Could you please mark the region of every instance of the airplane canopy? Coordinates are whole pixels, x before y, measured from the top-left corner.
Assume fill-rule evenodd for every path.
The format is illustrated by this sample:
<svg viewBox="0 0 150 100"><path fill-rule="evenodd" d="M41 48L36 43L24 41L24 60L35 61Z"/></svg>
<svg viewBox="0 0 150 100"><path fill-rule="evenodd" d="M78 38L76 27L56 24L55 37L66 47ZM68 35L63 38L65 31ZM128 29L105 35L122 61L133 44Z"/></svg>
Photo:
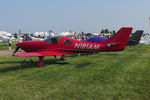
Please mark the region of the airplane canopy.
<svg viewBox="0 0 150 100"><path fill-rule="evenodd" d="M87 40L84 41L86 42L100 42L106 40L107 40L107 38L101 37L95 36L97 37L93 37Z"/></svg>
<svg viewBox="0 0 150 100"><path fill-rule="evenodd" d="M57 44L62 37L63 36L53 36L55 37L51 37L43 41L46 43L51 44Z"/></svg>

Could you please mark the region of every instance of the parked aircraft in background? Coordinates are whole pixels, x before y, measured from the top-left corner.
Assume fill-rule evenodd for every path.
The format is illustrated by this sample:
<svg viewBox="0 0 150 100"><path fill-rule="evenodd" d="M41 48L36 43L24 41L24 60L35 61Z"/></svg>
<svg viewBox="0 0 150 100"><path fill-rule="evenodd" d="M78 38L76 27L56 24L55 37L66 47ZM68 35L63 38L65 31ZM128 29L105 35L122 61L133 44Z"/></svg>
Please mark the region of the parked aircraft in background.
<svg viewBox="0 0 150 100"><path fill-rule="evenodd" d="M4 31L0 31L0 42L9 42L11 35L12 37L11 33L6 32Z"/></svg>
<svg viewBox="0 0 150 100"><path fill-rule="evenodd" d="M150 44L150 34L146 34L141 38L140 43L141 44Z"/></svg>
<svg viewBox="0 0 150 100"><path fill-rule="evenodd" d="M49 38L43 41L27 41L21 42L17 44L17 47L13 54L13 56L20 57L39 57L39 64L38 62L39 67L41 67L45 64L43 64L43 60L44 56L54 56L61 55L61 59L63 60L64 59L64 55L72 54L77 53L84 52L82 53L93 52L117 51L122 50L125 48L132 30L132 28L130 27L125 27L123 28L122 28L112 37L107 40L97 43L86 42L77 40L67 37L58 36ZM20 53L16 54L16 53L19 49L20 48L25 51L24 53Z"/></svg>
<svg viewBox="0 0 150 100"><path fill-rule="evenodd" d="M50 33L50 37L57 36L74 36L75 32L63 32L59 33Z"/></svg>
<svg viewBox="0 0 150 100"><path fill-rule="evenodd" d="M47 32L35 32L33 35L34 37L39 38L47 39L47 38L49 35L49 33Z"/></svg>
<svg viewBox="0 0 150 100"><path fill-rule="evenodd" d="M0 42L9 42L10 38L0 34Z"/></svg>
<svg viewBox="0 0 150 100"><path fill-rule="evenodd" d="M138 30L133 34L132 34L128 41L127 45L138 45L140 40L143 33L143 30Z"/></svg>
<svg viewBox="0 0 150 100"><path fill-rule="evenodd" d="M138 30L133 34L132 34L128 41L127 45L135 45L139 44L139 42L143 33L143 30ZM101 37L95 36L97 37L93 37L87 40L84 41L89 42L98 42L96 43L107 40L107 38Z"/></svg>
<svg viewBox="0 0 150 100"><path fill-rule="evenodd" d="M0 34L8 37L11 37L13 35L11 33L4 31L0 31Z"/></svg>
<svg viewBox="0 0 150 100"><path fill-rule="evenodd" d="M141 39L140 44L150 44L150 33L147 33L146 35L145 33ZM150 16L149 18L149 26L150 24Z"/></svg>
<svg viewBox="0 0 150 100"><path fill-rule="evenodd" d="M41 38L31 37L32 41L43 41L44 39L45 38Z"/></svg>

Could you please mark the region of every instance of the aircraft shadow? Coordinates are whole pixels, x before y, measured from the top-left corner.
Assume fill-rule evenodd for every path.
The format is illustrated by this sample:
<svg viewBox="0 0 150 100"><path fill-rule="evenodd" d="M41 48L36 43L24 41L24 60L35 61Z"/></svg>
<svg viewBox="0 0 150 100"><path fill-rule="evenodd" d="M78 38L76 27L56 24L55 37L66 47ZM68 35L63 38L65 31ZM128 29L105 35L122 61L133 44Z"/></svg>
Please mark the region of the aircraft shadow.
<svg viewBox="0 0 150 100"><path fill-rule="evenodd" d="M29 68L34 68L32 67L37 68L38 68L38 62L36 61L32 63L28 61L27 61L23 64L22 62L24 61L6 61L8 62L4 61L6 62L0 62L0 64L14 64L15 66L16 62L18 65L18 63L21 65L10 67L2 68L0 69L0 73L6 73L7 72L19 70ZM62 65L69 64L68 62L60 62L59 59L53 59L47 60L49 59L45 60L44 59L44 63L47 67L47 65L58 64Z"/></svg>
<svg viewBox="0 0 150 100"><path fill-rule="evenodd" d="M91 64L90 62L84 62L86 63L79 64L74 67L76 68L82 68L87 66Z"/></svg>
<svg viewBox="0 0 150 100"><path fill-rule="evenodd" d="M6 72L18 70L22 69L31 68L35 67L36 69L37 64L35 63L30 63L29 61L25 61L27 62L23 64L22 61L8 61L10 62L6 61L8 62L0 62L0 64L12 64L16 65L14 64L19 63L19 65L11 67L2 68L0 69L0 73L5 73Z"/></svg>
<svg viewBox="0 0 150 100"><path fill-rule="evenodd" d="M21 63L21 61L8 61L6 62L0 62L0 64L8 64L17 63Z"/></svg>
<svg viewBox="0 0 150 100"><path fill-rule="evenodd" d="M15 67L10 67L2 69L0 69L0 73L5 73L10 71L14 71L19 69L18 66L13 66Z"/></svg>
<svg viewBox="0 0 150 100"><path fill-rule="evenodd" d="M27 66L28 65L22 66L23 65L19 65L17 66L9 67L1 69L0 68L0 73L4 73L12 71L20 70L23 69L36 67L35 68L37 67L35 65L31 66L33 65Z"/></svg>
<svg viewBox="0 0 150 100"><path fill-rule="evenodd" d="M0 62L0 64L14 64L12 63L16 64L14 63L20 63L20 65L11 67L3 68L0 69L0 73L4 73L12 71L21 70L29 68L38 68L38 63L37 65L38 62L37 61L32 63L31 63L28 61L25 62L27 63L22 64L22 61L13 61L11 62ZM64 65L69 64L69 62L61 61L58 59L48 59L50 60L47 59L45 60L44 61L45 66L50 65L56 65L54 64ZM84 62L86 63L79 64L74 67L76 68L82 68L87 66L91 64L90 62Z"/></svg>
<svg viewBox="0 0 150 100"><path fill-rule="evenodd" d="M69 64L69 63L64 61L60 61L60 59L56 59L58 58L54 59L51 59L47 60L49 59L45 60L44 59L44 64L49 65L57 64L64 65Z"/></svg>

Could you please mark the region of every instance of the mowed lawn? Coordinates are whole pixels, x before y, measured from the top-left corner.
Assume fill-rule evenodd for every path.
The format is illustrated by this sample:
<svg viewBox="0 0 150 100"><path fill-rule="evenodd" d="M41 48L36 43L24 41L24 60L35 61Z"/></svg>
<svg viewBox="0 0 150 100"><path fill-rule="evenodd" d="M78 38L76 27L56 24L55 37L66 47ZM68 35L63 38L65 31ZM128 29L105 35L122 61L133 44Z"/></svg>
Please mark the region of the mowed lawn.
<svg viewBox="0 0 150 100"><path fill-rule="evenodd" d="M34 62L33 64L28 62L24 65L24 69L19 69L20 63L25 59L23 58L7 56L0 56L0 99L5 100L47 100L149 100L150 98L150 45L146 46L142 46L128 47L123 51L119 52L113 52L99 53L91 55L82 55L78 57L74 55L66 57L66 62L70 63L65 65L57 64L52 64L52 62L58 60L59 56L56 60L54 60L54 57L45 57L44 61L46 67L42 68L37 67L37 63L38 59L33 57Z"/></svg>
<svg viewBox="0 0 150 100"><path fill-rule="evenodd" d="M9 44L7 43L1 43L0 41L0 50L9 50L8 46L9 48ZM16 48L16 44L19 43L17 41L13 41L11 45L12 49L15 49Z"/></svg>

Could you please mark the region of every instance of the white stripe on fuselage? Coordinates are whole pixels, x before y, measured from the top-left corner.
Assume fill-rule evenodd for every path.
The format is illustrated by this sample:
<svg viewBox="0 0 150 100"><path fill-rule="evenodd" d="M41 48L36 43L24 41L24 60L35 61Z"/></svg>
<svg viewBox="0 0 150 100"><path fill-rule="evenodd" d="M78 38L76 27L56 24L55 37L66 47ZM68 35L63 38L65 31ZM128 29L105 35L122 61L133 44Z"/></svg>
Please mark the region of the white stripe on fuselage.
<svg viewBox="0 0 150 100"><path fill-rule="evenodd" d="M80 49L93 50L99 50L100 45L98 44L90 44L80 43L76 43L74 46L75 49Z"/></svg>

